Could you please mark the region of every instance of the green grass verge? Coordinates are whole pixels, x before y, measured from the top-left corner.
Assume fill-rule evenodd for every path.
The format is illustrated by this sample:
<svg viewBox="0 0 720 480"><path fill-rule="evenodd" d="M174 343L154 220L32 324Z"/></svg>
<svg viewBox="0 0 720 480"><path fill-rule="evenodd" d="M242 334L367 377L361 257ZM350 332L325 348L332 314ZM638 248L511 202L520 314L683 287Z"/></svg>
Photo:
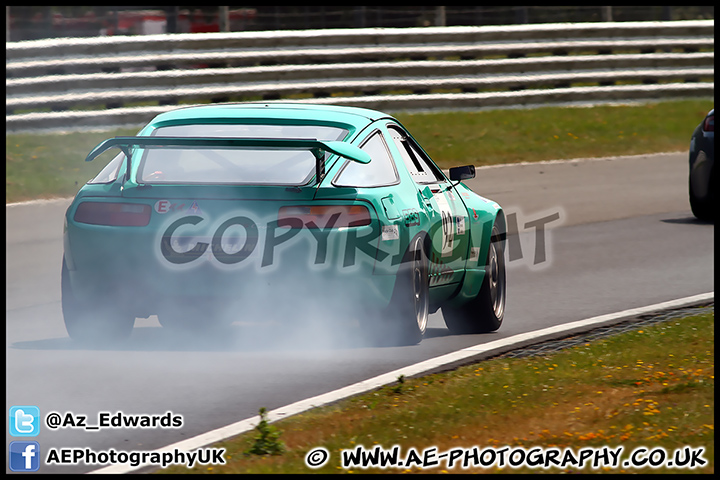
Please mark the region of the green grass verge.
<svg viewBox="0 0 720 480"><path fill-rule="evenodd" d="M688 150L692 132L713 106L712 100L656 102L637 106L599 106L584 108L541 108L525 110L486 111L473 113L437 113L396 116L435 160L444 167L462 164L486 165L547 160L641 154Z"/></svg>
<svg viewBox="0 0 720 480"><path fill-rule="evenodd" d="M139 129L120 129L106 132L54 134L6 134L6 203L42 198L73 197L82 185L99 173L117 151L106 153L92 162L84 162L85 157L95 146L107 138L123 135L135 135Z"/></svg>
<svg viewBox="0 0 720 480"><path fill-rule="evenodd" d="M566 108L548 107L524 110L498 110L492 111L401 114L396 115L442 168L464 164L486 165L559 159L652 153L688 150L691 133L714 104L709 99L661 102L635 106L599 106L588 108ZM6 203L41 198L73 196L84 183L98 173L110 157L103 157L87 164L83 160L92 148L106 138L119 135L134 135L138 129L123 129L104 132L30 135L26 134L6 134Z"/></svg>
<svg viewBox="0 0 720 480"><path fill-rule="evenodd" d="M263 425L265 440L283 444L279 455L256 455L244 453L251 450L258 432L249 432L214 446L226 449L226 466L197 466L190 470L171 466L160 473L331 473L412 472L439 473L448 471L446 461L432 469L406 468L382 470L340 468L341 451L346 449L400 446L400 459L413 447L419 452L435 446L440 454L454 448L519 447L570 448L577 454L582 447L623 447L622 461L638 446L650 450L661 447L669 454L682 447L703 448L704 467L695 469L646 468L584 469L585 473L714 473L714 313L710 312L647 326L547 355L524 358L498 358L459 368L455 371L414 378L271 424L273 432ZM327 448L331 459L321 468L313 471L305 465L304 456L315 447ZM555 473L579 471L575 469L507 468L488 471L502 473ZM464 473L488 470L455 468L450 472Z"/></svg>

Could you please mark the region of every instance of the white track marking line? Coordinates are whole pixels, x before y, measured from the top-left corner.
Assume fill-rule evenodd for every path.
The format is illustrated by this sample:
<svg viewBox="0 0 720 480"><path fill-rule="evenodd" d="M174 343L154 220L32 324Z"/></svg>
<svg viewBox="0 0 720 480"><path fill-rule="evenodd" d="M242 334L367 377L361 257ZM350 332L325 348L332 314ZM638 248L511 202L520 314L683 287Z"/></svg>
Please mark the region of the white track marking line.
<svg viewBox="0 0 720 480"><path fill-rule="evenodd" d="M412 377L442 367L446 367L492 351L535 342L561 333L570 334L577 330L586 330L590 327L594 328L614 323L641 315L664 310L684 307L714 299L714 292L706 293L651 305L598 316L565 324L525 333L487 343L480 344L433 358L374 377L346 387L297 402L268 412L266 417L271 422L381 387L396 381L399 376ZM176 450L188 451L209 445L252 430L260 421L260 416L255 416L167 446L153 451L158 453ZM125 473L149 466L141 465L136 467L120 464L115 464L88 473Z"/></svg>

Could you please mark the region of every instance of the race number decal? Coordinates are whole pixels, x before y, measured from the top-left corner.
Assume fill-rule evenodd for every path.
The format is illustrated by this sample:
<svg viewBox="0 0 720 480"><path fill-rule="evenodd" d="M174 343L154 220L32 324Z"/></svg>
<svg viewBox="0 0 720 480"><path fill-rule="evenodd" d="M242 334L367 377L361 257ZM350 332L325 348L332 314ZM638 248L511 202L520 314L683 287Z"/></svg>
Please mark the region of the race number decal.
<svg viewBox="0 0 720 480"><path fill-rule="evenodd" d="M446 257L452 254L454 243L455 230L454 219L450 206L443 192L433 195L438 205L441 214L442 222L442 241L441 256Z"/></svg>

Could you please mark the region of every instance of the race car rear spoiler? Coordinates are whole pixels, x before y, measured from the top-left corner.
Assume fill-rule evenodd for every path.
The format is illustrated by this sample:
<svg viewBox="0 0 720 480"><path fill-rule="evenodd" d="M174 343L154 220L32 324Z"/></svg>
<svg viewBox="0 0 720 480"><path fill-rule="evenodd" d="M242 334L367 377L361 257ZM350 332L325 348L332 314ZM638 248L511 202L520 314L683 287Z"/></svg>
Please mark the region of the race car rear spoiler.
<svg viewBox="0 0 720 480"><path fill-rule="evenodd" d="M128 161L127 172L131 172L130 161L133 147L142 148L261 148L282 149L299 149L311 151L316 159L316 177L319 181L324 174L323 152L328 152L365 165L371 161L370 155L356 146L340 141L322 141L314 139L242 138L210 137L115 137L103 141L92 150L85 159L87 162L91 161L102 153L112 148L118 148L123 151Z"/></svg>

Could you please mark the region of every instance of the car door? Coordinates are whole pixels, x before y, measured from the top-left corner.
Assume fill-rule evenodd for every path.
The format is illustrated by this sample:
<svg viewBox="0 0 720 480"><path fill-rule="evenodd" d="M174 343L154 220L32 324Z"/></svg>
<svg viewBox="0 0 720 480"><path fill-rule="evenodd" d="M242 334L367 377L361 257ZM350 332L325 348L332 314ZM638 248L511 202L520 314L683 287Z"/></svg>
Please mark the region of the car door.
<svg viewBox="0 0 720 480"><path fill-rule="evenodd" d="M422 207L430 220L429 232L432 246L429 256L430 264L430 285L434 286L461 281L465 267L469 237L469 218L463 202L453 191L452 185L442 172L404 129L397 125L389 125L388 130L401 157L401 161L406 167L422 199Z"/></svg>

